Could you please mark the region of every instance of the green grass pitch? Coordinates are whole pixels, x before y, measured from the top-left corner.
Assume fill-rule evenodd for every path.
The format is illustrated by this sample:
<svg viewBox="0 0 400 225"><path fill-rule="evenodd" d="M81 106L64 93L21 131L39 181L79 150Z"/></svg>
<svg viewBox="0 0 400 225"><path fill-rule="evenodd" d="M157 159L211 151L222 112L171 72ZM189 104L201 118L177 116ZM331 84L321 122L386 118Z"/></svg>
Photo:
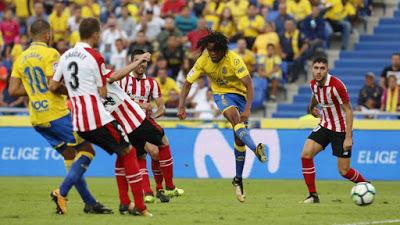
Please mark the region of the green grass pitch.
<svg viewBox="0 0 400 225"><path fill-rule="evenodd" d="M118 202L116 185L114 178L88 178L89 187L98 200L114 210L115 214L111 215L88 215L82 212L83 205L76 191L71 191L68 203L69 215L63 216L54 214L54 204L50 201L49 192L63 180L58 177L53 178L25 177L0 177L0 224L9 225L13 224L34 225L72 224L93 225L109 224L178 225L227 224L231 225L280 224L290 225L295 224L343 224L389 220L400 220L400 182L372 182L378 191L375 201L372 205L364 207L356 206L350 199L351 182L345 181L317 181L317 185L320 195L321 203L314 205L304 205L297 203L306 197L306 188L302 180L245 180L245 189L247 198L245 203L239 203L234 196L234 192L229 180L223 179L176 179L176 184L185 189L185 196L171 199L171 203L163 204L148 204L148 208L156 216L152 218L141 218L130 216L121 216L118 212Z"/></svg>

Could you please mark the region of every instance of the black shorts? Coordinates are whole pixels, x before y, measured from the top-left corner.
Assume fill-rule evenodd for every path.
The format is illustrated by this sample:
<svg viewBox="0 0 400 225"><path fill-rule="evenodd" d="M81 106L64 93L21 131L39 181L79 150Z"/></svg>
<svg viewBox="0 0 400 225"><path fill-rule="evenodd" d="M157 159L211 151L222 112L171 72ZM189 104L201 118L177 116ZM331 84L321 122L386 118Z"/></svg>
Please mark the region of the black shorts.
<svg viewBox="0 0 400 225"><path fill-rule="evenodd" d="M350 158L351 156L351 151L347 151L343 149L343 145L345 138L345 132L336 132L328 129L320 125L318 125L312 132L309 136L308 139L314 140L314 141L323 146L324 150L326 148L328 144L331 144L332 148L332 154L335 156L342 158Z"/></svg>
<svg viewBox="0 0 400 225"><path fill-rule="evenodd" d="M145 149L144 148L146 142L148 142L157 146L159 146L163 145L162 139L165 133L164 132L163 128L158 125L154 120L150 118L146 118L140 126L128 135L129 140L132 145L136 148L137 156L140 156L146 153Z"/></svg>
<svg viewBox="0 0 400 225"><path fill-rule="evenodd" d="M100 147L110 154L116 153L118 155L122 153L126 148L130 146L125 133L123 132L122 127L115 121L113 121L95 130L84 132L78 132L79 136L92 143Z"/></svg>

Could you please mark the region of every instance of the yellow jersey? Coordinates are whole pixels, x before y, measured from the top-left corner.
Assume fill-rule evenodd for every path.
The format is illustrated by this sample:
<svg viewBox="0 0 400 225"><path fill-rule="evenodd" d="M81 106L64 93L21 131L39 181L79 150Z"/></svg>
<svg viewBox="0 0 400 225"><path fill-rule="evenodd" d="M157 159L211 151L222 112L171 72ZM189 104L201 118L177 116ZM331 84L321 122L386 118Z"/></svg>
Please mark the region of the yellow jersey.
<svg viewBox="0 0 400 225"><path fill-rule="evenodd" d="M275 32L271 32L267 33L261 34L257 36L253 45L253 49L257 49L256 50L257 55L266 55L267 53L267 48L268 44L272 44L275 46L275 50L278 52L280 52L280 40L278 34Z"/></svg>
<svg viewBox="0 0 400 225"><path fill-rule="evenodd" d="M239 25L239 30L242 31L245 37L256 37L259 35L259 31L257 30L261 30L264 27L265 23L265 21L263 17L259 15L256 15L255 18L251 19L247 16L242 17L239 22L238 27Z"/></svg>
<svg viewBox="0 0 400 225"><path fill-rule="evenodd" d="M249 72L253 70L256 63L256 58L253 52L247 49L245 50L244 54L240 54L237 48L233 51L238 54L243 60Z"/></svg>
<svg viewBox="0 0 400 225"><path fill-rule="evenodd" d="M66 96L56 95L49 91L47 82L48 78L52 77L55 71L60 55L55 49L48 47L45 43L39 42L33 42L28 49L25 50L17 59L14 64L11 76L17 78L21 79L23 85L29 97L29 106L30 120L33 125L45 124L49 122L60 118L68 114L69 112L66 105Z"/></svg>
<svg viewBox="0 0 400 225"><path fill-rule="evenodd" d="M15 6L16 10L16 16L19 18L27 18L32 15L34 14L33 7L33 0L14 0L13 2Z"/></svg>
<svg viewBox="0 0 400 225"><path fill-rule="evenodd" d="M11 52L12 60L14 61L22 54L23 50L23 48L21 44L14 44L14 45Z"/></svg>
<svg viewBox="0 0 400 225"><path fill-rule="evenodd" d="M167 77L165 83L161 83L159 78L157 76L155 79L158 83L160 87L161 93L161 95L165 103L168 102L169 98L169 95L170 91L176 91L179 95L180 91L180 90L177 84L173 78Z"/></svg>
<svg viewBox="0 0 400 225"><path fill-rule="evenodd" d="M274 67L276 66L280 67L282 63L282 58L281 60L280 56L276 55L269 57L266 55L261 57L260 56L259 64L263 64L265 65L264 69L267 73L273 70ZM273 78L281 78L282 76L282 72L280 68L275 74L272 74L268 77L266 77L270 79Z"/></svg>
<svg viewBox="0 0 400 225"><path fill-rule="evenodd" d="M69 19L68 15L64 13L59 16L57 16L56 12L52 12L54 13L51 13L48 19L50 23L53 30L53 41L56 42L57 42L64 38L65 35L68 30L68 19Z"/></svg>
<svg viewBox="0 0 400 225"><path fill-rule="evenodd" d="M298 2L293 1L295 0L290 0L288 1L287 2L287 13L293 16L296 21L300 21L302 20L307 16L311 14L311 10L312 10L311 4L309 0L301 0Z"/></svg>
<svg viewBox="0 0 400 225"><path fill-rule="evenodd" d="M229 50L221 61L217 63L213 63L207 51L205 50L202 54L197 60L195 64L191 70L188 74L186 79L190 83L195 82L200 76L205 75L209 77L211 81L211 89L214 94L222 94L235 93L246 97L246 88L240 79L248 75L249 75L248 69L240 56L233 51Z"/></svg>

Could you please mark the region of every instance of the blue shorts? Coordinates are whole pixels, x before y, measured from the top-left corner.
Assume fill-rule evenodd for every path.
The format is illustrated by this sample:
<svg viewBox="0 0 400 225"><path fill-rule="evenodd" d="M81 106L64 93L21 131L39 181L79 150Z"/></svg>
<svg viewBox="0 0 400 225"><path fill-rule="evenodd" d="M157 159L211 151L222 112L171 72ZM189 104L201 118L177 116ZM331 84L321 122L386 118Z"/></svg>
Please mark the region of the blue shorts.
<svg viewBox="0 0 400 225"><path fill-rule="evenodd" d="M246 102L246 100L244 96L237 94L229 93L231 94L214 94L214 100L217 105L219 109L222 113L229 108L234 107L236 107L239 111L240 113L244 112L247 100Z"/></svg>
<svg viewBox="0 0 400 225"><path fill-rule="evenodd" d="M46 139L49 144L59 152L61 153L67 145L75 146L83 142L85 140L81 139L74 131L73 132L71 115L69 114L56 120L50 122L41 126L34 126L34 129Z"/></svg>

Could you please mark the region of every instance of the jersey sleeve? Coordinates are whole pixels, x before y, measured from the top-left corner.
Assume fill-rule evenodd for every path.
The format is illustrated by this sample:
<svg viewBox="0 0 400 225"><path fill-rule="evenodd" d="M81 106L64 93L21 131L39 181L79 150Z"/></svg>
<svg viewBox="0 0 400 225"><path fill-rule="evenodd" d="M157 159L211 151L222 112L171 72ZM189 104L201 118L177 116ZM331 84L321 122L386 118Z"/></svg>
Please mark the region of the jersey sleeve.
<svg viewBox="0 0 400 225"><path fill-rule="evenodd" d="M93 58L95 62L93 65L92 70L93 68L93 76L94 76L97 87L101 87L105 85L106 85L106 80L107 76L111 71L107 69L105 63L104 59L99 52L91 48L85 48L86 52L87 50Z"/></svg>
<svg viewBox="0 0 400 225"><path fill-rule="evenodd" d="M160 86L159 85L157 81L156 80L152 80L153 84L152 97L154 99L156 99L162 97L161 92Z"/></svg>
<svg viewBox="0 0 400 225"><path fill-rule="evenodd" d="M335 89L336 87L339 97L340 97L339 101L342 105L343 104L349 103L349 96L347 90L347 89L343 83L342 81L338 80L337 81L335 85Z"/></svg>
<svg viewBox="0 0 400 225"><path fill-rule="evenodd" d="M240 79L250 74L242 58L238 56L235 56L233 59L233 63L232 63L234 68L234 72L236 76Z"/></svg>
<svg viewBox="0 0 400 225"><path fill-rule="evenodd" d="M45 75L48 77L52 77L54 74L58 65L58 64L60 57L59 53L55 50L54 49L50 55L49 53L49 57L46 59L45 68Z"/></svg>
<svg viewBox="0 0 400 225"><path fill-rule="evenodd" d="M16 61L14 63L11 75L12 77L19 78L21 79L22 75L20 72L19 68L21 63L21 57L18 57Z"/></svg>
<svg viewBox="0 0 400 225"><path fill-rule="evenodd" d="M200 56L202 57L199 57L192 69L191 69L187 75L186 80L190 83L192 84L193 83L203 74L204 74L204 69L202 68L203 66L204 57Z"/></svg>
<svg viewBox="0 0 400 225"><path fill-rule="evenodd" d="M54 74L52 79L55 81L59 82L61 81L63 77L62 70L62 61L61 59L55 67L57 68L54 68L55 70Z"/></svg>

